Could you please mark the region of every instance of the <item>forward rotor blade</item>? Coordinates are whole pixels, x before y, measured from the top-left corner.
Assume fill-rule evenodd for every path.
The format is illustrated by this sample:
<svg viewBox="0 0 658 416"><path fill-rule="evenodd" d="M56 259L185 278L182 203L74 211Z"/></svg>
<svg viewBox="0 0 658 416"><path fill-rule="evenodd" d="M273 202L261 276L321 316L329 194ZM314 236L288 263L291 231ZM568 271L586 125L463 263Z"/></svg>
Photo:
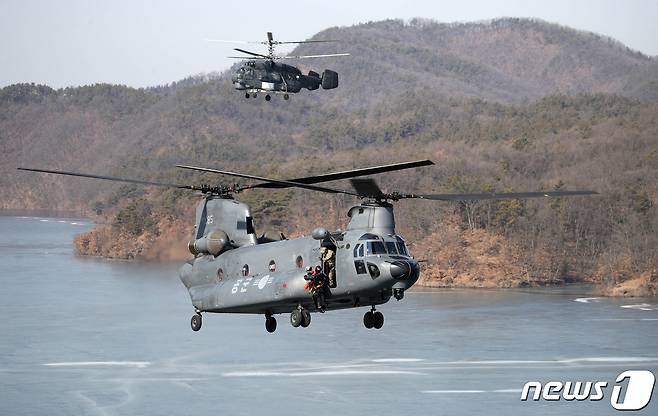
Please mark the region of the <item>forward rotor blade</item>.
<svg viewBox="0 0 658 416"><path fill-rule="evenodd" d="M335 54L331 54L309 55L287 56L280 56L273 58L276 59L297 59L314 58L333 57L346 56L350 56L350 53L337 53Z"/></svg>
<svg viewBox="0 0 658 416"><path fill-rule="evenodd" d="M257 53L252 52L242 49L238 48L234 48L234 50L247 54L257 57L259 57L268 59L271 57Z"/></svg>
<svg viewBox="0 0 658 416"><path fill-rule="evenodd" d="M449 201L462 201L485 200L515 199L536 198L546 198L568 196L597 195L598 193L594 191L584 190L579 191L562 191L540 192L522 192L500 193L484 193L462 194L405 194L399 195L399 199L408 198Z"/></svg>
<svg viewBox="0 0 658 416"><path fill-rule="evenodd" d="M398 163L350 170L315 176L302 177L288 180L292 182L307 184L319 183L362 176L371 175L388 172L408 169L426 166L434 165L433 161L427 160L414 161ZM286 188L290 186L271 183L263 183L259 184L253 185L244 188Z"/></svg>
<svg viewBox="0 0 658 416"><path fill-rule="evenodd" d="M202 190L201 187L168 183L148 181L126 178L115 177L89 174L75 172L48 170L43 169L25 168L19 167L18 170L37 172L61 175L80 177L113 181L138 184L143 185L164 187L173 188L195 190Z"/></svg>
<svg viewBox="0 0 658 416"><path fill-rule="evenodd" d="M206 172L215 173L244 178L258 180L275 184L286 185L285 187L295 187L322 192L357 196L359 195L352 192L341 190L317 186L285 180L281 180L245 174L208 168L199 167L184 165L176 165L176 167L192 170ZM242 187L235 190L240 191L247 189L250 189L250 187Z"/></svg>

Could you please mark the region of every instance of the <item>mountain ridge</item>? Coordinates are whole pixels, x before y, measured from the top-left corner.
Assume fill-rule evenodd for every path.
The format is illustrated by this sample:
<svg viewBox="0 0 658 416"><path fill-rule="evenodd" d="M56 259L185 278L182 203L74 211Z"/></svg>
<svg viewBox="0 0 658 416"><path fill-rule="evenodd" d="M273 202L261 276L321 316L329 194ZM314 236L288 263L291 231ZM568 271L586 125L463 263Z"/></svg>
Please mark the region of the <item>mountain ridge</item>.
<svg viewBox="0 0 658 416"><path fill-rule="evenodd" d="M477 250L460 248L460 240L486 251L502 248L499 255L491 254L491 264L516 263L508 270L524 270L524 282L561 282L576 276L613 285L657 268L658 120L656 61L623 49L619 44L545 23L511 19L489 25L465 24L453 29L431 21L410 25L393 20L324 31L313 38L339 37L357 49L353 57L329 62L341 75L341 86L336 90L304 92L286 100L245 99L230 84L227 73L192 77L169 85L142 89L103 84L54 90L40 85L18 84L0 89L0 208L80 210L97 215L100 224L94 235L78 239L84 253L130 257L141 254L157 258L163 247L183 246L195 200L178 191L148 189L15 171L18 166L76 171L179 183L232 184L232 179L183 172L173 167L177 162L274 177L293 177L421 158L434 159L436 167L376 177L383 189L423 193L595 189L602 195L587 199L442 205L399 203L398 229L411 241L422 241L440 271L451 265L449 280L460 283L470 263L482 266L469 275L492 272L484 255ZM344 215L353 199L286 190L240 194L240 199L251 205L259 233L269 228L282 228L286 235L299 235L320 224L330 230L344 226ZM301 46L294 53L335 52L336 45L319 44L321 48ZM441 236L448 227L453 227L444 252L429 236ZM324 68L325 61L302 61L304 70ZM453 262L458 255L473 256L471 261ZM510 279L486 280L509 286Z"/></svg>

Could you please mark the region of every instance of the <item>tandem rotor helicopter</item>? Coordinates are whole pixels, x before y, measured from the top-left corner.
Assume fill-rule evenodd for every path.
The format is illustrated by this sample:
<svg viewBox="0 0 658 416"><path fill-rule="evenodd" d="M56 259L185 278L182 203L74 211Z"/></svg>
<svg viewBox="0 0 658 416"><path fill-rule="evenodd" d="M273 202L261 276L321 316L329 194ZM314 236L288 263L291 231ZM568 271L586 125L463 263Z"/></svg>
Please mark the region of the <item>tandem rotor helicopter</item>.
<svg viewBox="0 0 658 416"><path fill-rule="evenodd" d="M358 177L434 165L428 159L283 180L195 166L176 165L181 168L260 181L256 184L240 186L185 185L62 171L27 168L21 170L199 191L203 196L196 209L195 235L187 246L194 257L180 268L179 276L189 293L195 312L191 320L191 328L197 332L202 326L202 313L242 313L264 315L266 331L273 333L278 323L273 315L289 313L292 327L308 327L311 322L311 312L321 312L360 307L369 307L363 318L365 328L381 329L385 318L375 307L389 301L391 297L402 301L406 290L413 286L420 276L420 267L409 251L403 238L395 230L393 202L405 199L448 201L556 197L597 194L592 191L567 191L463 194L419 194L382 191L373 179ZM250 189L278 189L292 187L334 194L354 196L363 200L348 210L349 222L345 230L331 231L317 227L311 235L287 240L283 234L257 236L249 206L234 199L234 195ZM350 178L353 191L320 186L315 184ZM312 287L313 279L319 276L327 277L321 287Z"/></svg>
<svg viewBox="0 0 658 416"><path fill-rule="evenodd" d="M275 55L275 46L283 44L295 44L337 42L333 40L281 41L274 40L271 32L267 32L267 40L259 42L239 41L206 39L213 42L264 44L268 49L268 55L253 52L238 48L233 49L250 56L230 56L229 58L248 60L232 73L232 81L235 89L245 91L245 98L256 97L259 92L264 92L266 102L271 100L271 94L282 94L285 100L289 100L289 94L297 93L303 88L310 90L317 90L320 86L324 89L333 89L338 87L338 74L334 71L325 69L321 75L313 71L309 71L308 75L304 75L297 67L277 62L278 60L287 59L319 58L328 57L349 56L349 53L322 54L317 55L281 56Z"/></svg>

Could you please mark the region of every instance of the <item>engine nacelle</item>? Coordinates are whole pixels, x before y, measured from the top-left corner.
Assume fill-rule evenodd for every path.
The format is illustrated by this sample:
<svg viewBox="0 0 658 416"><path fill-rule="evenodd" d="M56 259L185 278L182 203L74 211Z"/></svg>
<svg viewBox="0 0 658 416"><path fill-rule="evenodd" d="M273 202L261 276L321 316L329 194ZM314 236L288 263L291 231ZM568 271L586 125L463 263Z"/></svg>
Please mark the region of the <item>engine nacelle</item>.
<svg viewBox="0 0 658 416"><path fill-rule="evenodd" d="M188 244L188 248L191 254L196 255L203 253L204 254L210 254L216 256L230 247L230 240L226 232L219 230L214 230L207 235L196 240L191 240Z"/></svg>

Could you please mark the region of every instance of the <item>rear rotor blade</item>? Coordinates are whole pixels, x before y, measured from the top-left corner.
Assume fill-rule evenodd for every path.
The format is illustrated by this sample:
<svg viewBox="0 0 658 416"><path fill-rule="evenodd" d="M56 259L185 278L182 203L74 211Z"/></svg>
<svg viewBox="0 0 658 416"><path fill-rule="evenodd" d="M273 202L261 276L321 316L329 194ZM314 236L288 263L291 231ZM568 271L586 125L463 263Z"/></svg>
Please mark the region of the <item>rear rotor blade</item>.
<svg viewBox="0 0 658 416"><path fill-rule="evenodd" d="M164 187L173 188L195 190L202 190L202 188L190 185L182 185L178 184L148 181L126 178L115 177L82 173L74 172L50 170L18 167L18 170L37 172L61 175L89 178L137 184L143 185Z"/></svg>
<svg viewBox="0 0 658 416"><path fill-rule="evenodd" d="M297 178L288 180L292 182L308 184L318 183L369 175L420 167L434 165L433 161L427 160L419 160L417 161L405 162L350 170L326 174L322 175ZM286 188L289 186L271 183L263 183L259 184L253 185L244 188Z"/></svg>
<svg viewBox="0 0 658 416"><path fill-rule="evenodd" d="M306 184L284 180L280 180L235 172L225 171L215 169L183 165L176 165L176 167L192 170L205 172L222 174L232 176L263 181L282 185L286 185L289 187L295 187L322 192L358 196L358 195L352 192ZM236 192L251 188L249 187L236 188Z"/></svg>
<svg viewBox="0 0 658 416"><path fill-rule="evenodd" d="M540 192L522 192L500 193L484 193L462 194L401 194L396 196L401 199L422 199L448 201L463 201L486 200L514 199L537 198L546 198L568 196L597 195L596 191L583 190L577 191L562 191Z"/></svg>
<svg viewBox="0 0 658 416"><path fill-rule="evenodd" d="M350 180L352 185L360 197L371 198L382 198L386 196L384 194L373 179L369 178L355 178Z"/></svg>

